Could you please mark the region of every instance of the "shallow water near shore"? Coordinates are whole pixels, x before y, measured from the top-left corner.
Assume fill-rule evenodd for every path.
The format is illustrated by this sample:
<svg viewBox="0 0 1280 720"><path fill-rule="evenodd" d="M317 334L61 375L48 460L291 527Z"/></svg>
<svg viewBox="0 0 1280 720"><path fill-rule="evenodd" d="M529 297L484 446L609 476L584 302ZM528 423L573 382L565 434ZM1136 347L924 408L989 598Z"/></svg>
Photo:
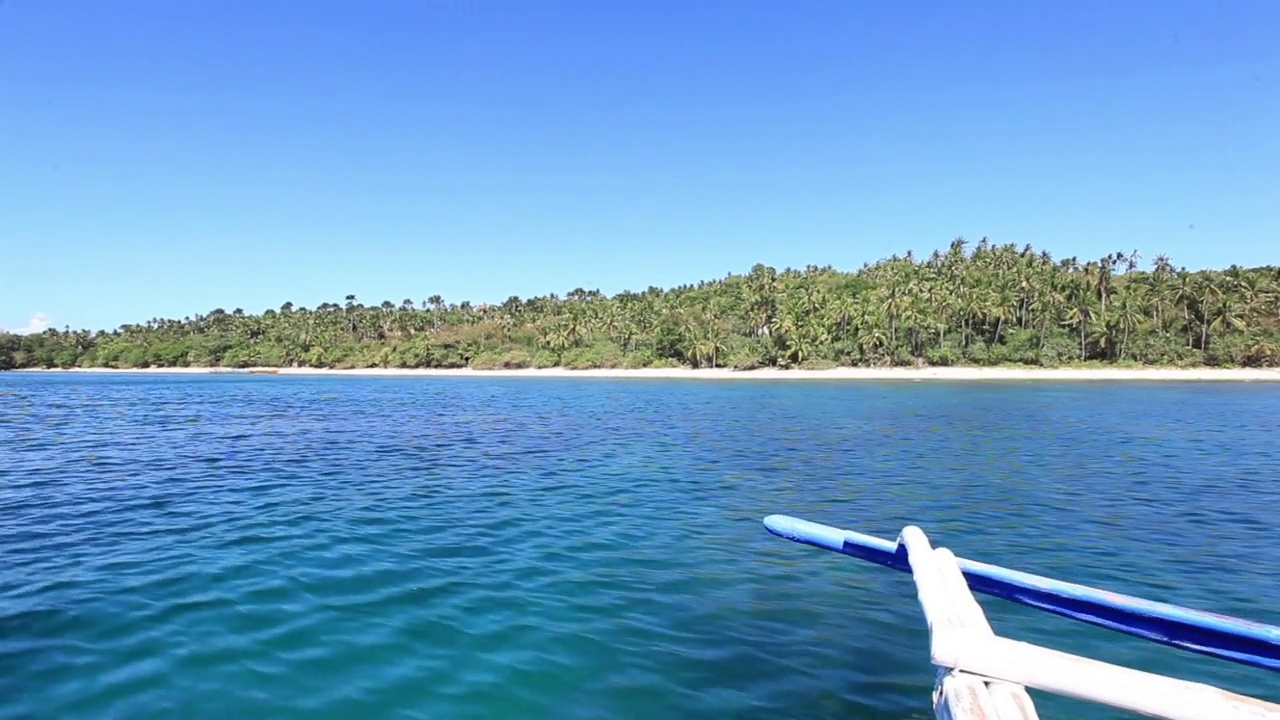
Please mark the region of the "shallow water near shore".
<svg viewBox="0 0 1280 720"><path fill-rule="evenodd" d="M1280 551L1274 528L1280 492L1280 384L775 382L691 383L676 380L0 374L0 718L845 718L881 720L931 717L927 634L909 576L775 538L759 522L778 512L891 538L910 522L961 556L1280 625ZM989 599L981 599L999 633L1279 701L1277 675L1154 645ZM1042 717L1112 718L1119 714L1036 694Z"/></svg>

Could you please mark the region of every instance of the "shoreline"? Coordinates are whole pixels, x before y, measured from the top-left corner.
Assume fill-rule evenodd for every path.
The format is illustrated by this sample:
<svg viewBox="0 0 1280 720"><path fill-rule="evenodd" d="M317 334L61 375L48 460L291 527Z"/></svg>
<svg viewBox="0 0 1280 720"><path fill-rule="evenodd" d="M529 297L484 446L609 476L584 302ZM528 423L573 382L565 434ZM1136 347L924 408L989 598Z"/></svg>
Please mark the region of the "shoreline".
<svg viewBox="0 0 1280 720"><path fill-rule="evenodd" d="M737 380L955 380L964 381L987 380L1026 381L1032 380L1151 381L1280 381L1280 369L1225 368L1065 368L966 367L870 368L845 367L821 370L793 370L768 369L748 370L672 368L574 370L562 368L501 370L368 368L364 369L286 368L176 368L122 368L21 369L8 372L23 373L149 374L395 377L470 377L660 379Z"/></svg>

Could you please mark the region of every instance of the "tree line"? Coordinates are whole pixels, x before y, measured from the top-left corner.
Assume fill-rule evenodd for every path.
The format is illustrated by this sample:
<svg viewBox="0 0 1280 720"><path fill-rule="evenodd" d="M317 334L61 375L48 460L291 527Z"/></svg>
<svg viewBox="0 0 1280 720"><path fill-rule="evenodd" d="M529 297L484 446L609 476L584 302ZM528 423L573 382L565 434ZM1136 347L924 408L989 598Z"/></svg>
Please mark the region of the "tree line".
<svg viewBox="0 0 1280 720"><path fill-rule="evenodd" d="M0 369L95 367L289 367L364 368L689 367L719 368L1020 364L1054 366L1091 362L1181 366L1280 367L1280 267L1188 271L1159 254L1143 268L1139 252L1116 252L1095 260L1060 259L1032 248L957 240L923 259L909 252L847 272L816 266L778 271L759 263L745 273L664 290L656 287L609 296L587 289L526 299L513 296L500 304L447 303L440 295L365 306L354 296L310 309L287 303L259 314L219 309L179 320L158 318L108 331L53 329L26 335L0 333Z"/></svg>

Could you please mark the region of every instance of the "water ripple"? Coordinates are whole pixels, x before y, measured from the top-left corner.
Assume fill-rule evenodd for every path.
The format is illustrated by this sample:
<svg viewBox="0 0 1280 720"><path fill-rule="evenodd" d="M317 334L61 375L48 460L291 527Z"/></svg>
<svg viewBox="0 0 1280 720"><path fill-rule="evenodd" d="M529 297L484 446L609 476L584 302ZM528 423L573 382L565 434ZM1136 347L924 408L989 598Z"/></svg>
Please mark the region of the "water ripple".
<svg viewBox="0 0 1280 720"><path fill-rule="evenodd" d="M1280 548L1271 540L1280 452L1274 440L1280 391L1264 387L1181 385L679 383L675 382L4 375L0 397L0 719L180 717L363 718L927 718L931 679L925 630L909 577L772 538L759 525L764 514L784 512L890 537L914 522L963 556L1278 623L1280 608L1257 601L1280 592ZM1273 678L988 601L996 628L1013 636L1265 696ZM1108 714L1047 699L1042 714L1104 719Z"/></svg>

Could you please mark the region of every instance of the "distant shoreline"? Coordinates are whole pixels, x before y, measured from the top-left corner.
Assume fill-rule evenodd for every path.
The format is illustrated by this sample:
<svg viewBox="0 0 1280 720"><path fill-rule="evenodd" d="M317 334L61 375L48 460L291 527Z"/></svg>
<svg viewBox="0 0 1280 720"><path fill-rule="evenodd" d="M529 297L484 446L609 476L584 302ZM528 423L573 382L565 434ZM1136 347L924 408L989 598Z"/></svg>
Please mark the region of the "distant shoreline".
<svg viewBox="0 0 1280 720"><path fill-rule="evenodd" d="M196 375L230 374L245 375L400 377L463 377L669 379L726 380L951 380L955 381L996 380L1020 381L1037 380L1113 381L1120 380L1156 381L1280 381L1280 369L1218 368L1030 368L992 367L866 368L847 367L819 370L792 370L768 369L748 370L671 368L574 370L562 368L502 370L366 368L360 369L289 368L243 368L174 367L126 369L102 368L46 369L20 369L11 372L33 373L183 374Z"/></svg>

